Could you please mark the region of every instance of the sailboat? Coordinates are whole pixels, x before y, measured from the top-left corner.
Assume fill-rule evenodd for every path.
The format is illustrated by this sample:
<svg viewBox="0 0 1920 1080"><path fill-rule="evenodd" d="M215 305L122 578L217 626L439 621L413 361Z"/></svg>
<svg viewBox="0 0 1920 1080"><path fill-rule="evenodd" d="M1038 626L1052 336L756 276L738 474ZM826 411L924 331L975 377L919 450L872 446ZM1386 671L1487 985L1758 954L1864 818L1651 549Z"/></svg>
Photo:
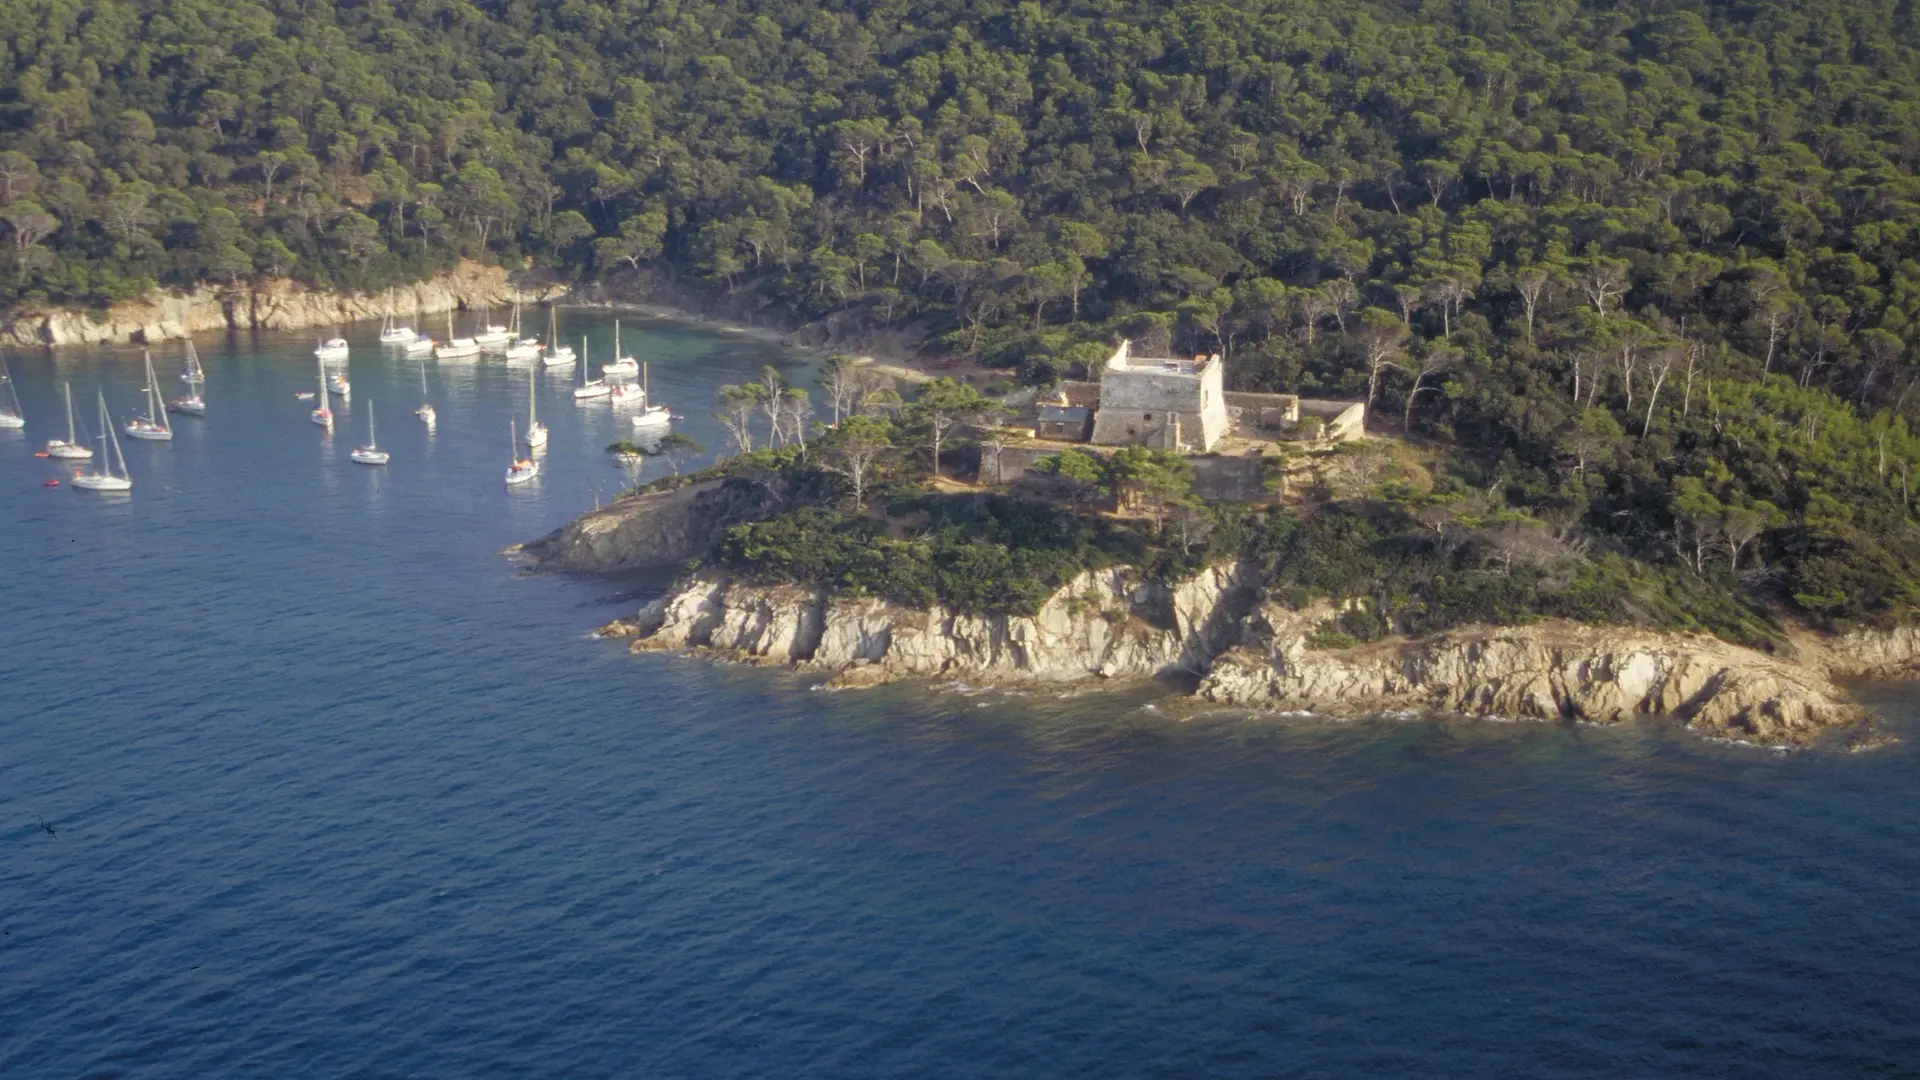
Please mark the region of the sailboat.
<svg viewBox="0 0 1920 1080"><path fill-rule="evenodd" d="M206 378L203 366L191 339L185 339L184 344L186 352L181 378L185 382L190 386L204 385Z"/></svg>
<svg viewBox="0 0 1920 1080"><path fill-rule="evenodd" d="M166 408L170 411L205 416L206 407L199 388L205 383L205 375L196 350L190 340L185 343L187 354L182 378L188 384L188 395L168 400Z"/></svg>
<svg viewBox="0 0 1920 1080"><path fill-rule="evenodd" d="M388 452L378 448L375 435L372 402L368 402L369 440L366 445L353 448L349 455L350 459L357 463L369 465L386 465L391 457Z"/></svg>
<svg viewBox="0 0 1920 1080"><path fill-rule="evenodd" d="M538 462L531 458L519 458L518 453L519 442L517 432L517 425L510 421L510 464L505 475L505 483L510 486L521 484L532 480L539 475L540 468Z"/></svg>
<svg viewBox="0 0 1920 1080"><path fill-rule="evenodd" d="M516 300L513 311L510 334L516 340L506 349L506 358L508 362L532 362L540 358L540 342L535 338L522 336L521 309L520 302Z"/></svg>
<svg viewBox="0 0 1920 1080"><path fill-rule="evenodd" d="M640 410L631 416L631 422L636 429L658 428L669 426L671 422L671 414L666 406L653 403L648 390L647 366L642 364L642 393Z"/></svg>
<svg viewBox="0 0 1920 1080"><path fill-rule="evenodd" d="M351 396L351 385L344 373L336 372L328 375L328 391L333 394L344 398Z"/></svg>
<svg viewBox="0 0 1920 1080"><path fill-rule="evenodd" d="M508 328L489 323L487 306L482 302L480 309L480 316L473 339L482 348L492 348L506 345L511 339Z"/></svg>
<svg viewBox="0 0 1920 1080"><path fill-rule="evenodd" d="M420 374L422 389L422 405L415 411L415 415L419 417L431 431L436 424L437 418L434 406L427 399L428 392L424 364L420 368Z"/></svg>
<svg viewBox="0 0 1920 1080"><path fill-rule="evenodd" d="M393 291L390 287L387 307L380 338L383 345L406 345L415 342L419 335L410 327L396 325L393 309Z"/></svg>
<svg viewBox="0 0 1920 1080"><path fill-rule="evenodd" d="M545 425L540 423L537 418L537 395L533 371L529 370L529 433L526 441L530 451L542 448L548 443L548 430Z"/></svg>
<svg viewBox="0 0 1920 1080"><path fill-rule="evenodd" d="M323 361L334 361L347 359L349 355L349 346L347 340L337 335L318 344L314 351L317 358Z"/></svg>
<svg viewBox="0 0 1920 1080"><path fill-rule="evenodd" d="M0 429L15 430L25 427L24 414L4 359L0 359L0 392L0 422Z"/></svg>
<svg viewBox="0 0 1920 1080"><path fill-rule="evenodd" d="M101 468L94 471L82 471L72 478L72 486L85 490L105 492L125 492L131 489L131 481L127 471L126 463L109 418L103 391L99 396L99 416L103 434L101 438L103 445ZM118 458L119 472L115 473L113 468L114 458Z"/></svg>
<svg viewBox="0 0 1920 1080"><path fill-rule="evenodd" d="M78 442L71 399L71 383L63 383L63 392L65 399L68 433L66 440L53 439L48 441L45 448L48 455L53 458L67 460L87 460L93 456L93 450Z"/></svg>
<svg viewBox="0 0 1920 1080"><path fill-rule="evenodd" d="M612 390L604 378L590 381L586 378L589 373L590 363L582 363L582 383L573 389L573 396L577 399L587 399L608 396ZM584 357L587 351L586 340L583 336L581 350Z"/></svg>
<svg viewBox="0 0 1920 1080"><path fill-rule="evenodd" d="M328 408L328 401L324 367L320 366L317 375L319 389L316 399L316 407L310 412L310 418L314 423L331 429L333 418L332 414Z"/></svg>
<svg viewBox="0 0 1920 1080"><path fill-rule="evenodd" d="M550 323L548 340L549 346L544 361L545 366L553 367L570 365L576 362L577 358L571 347L560 343L557 334L557 325L556 306L549 304Z"/></svg>
<svg viewBox="0 0 1920 1080"><path fill-rule="evenodd" d="M477 356L480 350L479 345L475 338L462 338L454 336L454 321L452 311L448 311L448 342L433 349L436 359L451 359Z"/></svg>
<svg viewBox="0 0 1920 1080"><path fill-rule="evenodd" d="M638 373L638 363L633 357L622 355L620 347L620 323L616 319L614 327L614 345L615 359L602 366L603 377L612 376L634 375Z"/></svg>
<svg viewBox="0 0 1920 1080"><path fill-rule="evenodd" d="M146 394L148 412L144 415L137 415L130 419L124 427L126 433L135 438L151 441L171 441L173 435L157 382L150 351L144 351L145 369L147 379Z"/></svg>

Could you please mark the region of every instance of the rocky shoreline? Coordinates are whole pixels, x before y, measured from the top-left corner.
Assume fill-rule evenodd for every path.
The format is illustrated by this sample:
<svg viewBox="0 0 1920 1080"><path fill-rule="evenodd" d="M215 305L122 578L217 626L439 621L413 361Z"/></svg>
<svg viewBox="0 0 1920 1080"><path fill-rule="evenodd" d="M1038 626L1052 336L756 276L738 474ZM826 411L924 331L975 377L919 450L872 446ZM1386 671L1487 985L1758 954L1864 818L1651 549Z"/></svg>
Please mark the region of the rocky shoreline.
<svg viewBox="0 0 1920 1080"><path fill-rule="evenodd" d="M632 650L681 652L820 675L831 688L872 686L905 679L957 679L1006 685L1094 683L1178 677L1195 704L1347 716L1397 709L1431 710L1469 715L1614 724L1648 714L1674 716L1703 736L1767 746L1801 748L1838 742L1859 750L1888 740L1832 680L1837 675L1902 672L1914 666L1916 638L1879 635L1867 651L1878 655L1871 669L1834 659L1833 650L1790 660L1704 636L1548 621L1519 627L1469 627L1418 639L1392 639L1347 649L1315 649L1308 638L1334 608L1324 604L1296 609L1263 594L1242 567L1220 565L1180 583L1156 582L1125 568L1085 573L1061 590L1034 616L979 616L834 595L818 588L757 585L708 571L686 579L634 616L603 627L602 636L627 639Z"/></svg>
<svg viewBox="0 0 1920 1080"><path fill-rule="evenodd" d="M453 269L405 287L369 294L314 290L287 279L274 278L225 286L203 285L184 293L157 290L140 300L120 302L100 311L64 308L22 307L8 311L0 322L0 345L19 348L100 344L151 344L201 333L243 331L278 331L333 327L392 314L406 321L487 305L499 308L518 300L532 304L565 292L559 285L523 289L515 285L505 269L464 260ZM433 326L416 324L417 328L431 334Z"/></svg>
<svg viewBox="0 0 1920 1080"><path fill-rule="evenodd" d="M1253 566L1227 563L1178 582L1162 582L1127 567L1088 571L1059 590L1033 616L973 615L934 608L921 609L810 587L756 584L710 569L684 575L663 595L600 633L629 641L634 652L680 652L819 675L832 688L871 686L906 679L951 679L1004 685L1079 684L1155 679L1177 681L1196 705L1348 716L1395 709L1611 724L1648 714L1671 715L1704 736L1785 748L1839 742L1861 749L1888 739L1833 679L1862 676L1893 677L1920 670L1920 628L1855 632L1838 638L1798 633L1778 655L1706 636L1545 620L1521 626L1471 626L1416 639L1398 638L1342 649L1313 648L1312 635L1337 610L1325 601L1295 608L1267 591ZM703 481L619 501L514 550L540 568L578 573L676 572L737 519L721 481Z"/></svg>

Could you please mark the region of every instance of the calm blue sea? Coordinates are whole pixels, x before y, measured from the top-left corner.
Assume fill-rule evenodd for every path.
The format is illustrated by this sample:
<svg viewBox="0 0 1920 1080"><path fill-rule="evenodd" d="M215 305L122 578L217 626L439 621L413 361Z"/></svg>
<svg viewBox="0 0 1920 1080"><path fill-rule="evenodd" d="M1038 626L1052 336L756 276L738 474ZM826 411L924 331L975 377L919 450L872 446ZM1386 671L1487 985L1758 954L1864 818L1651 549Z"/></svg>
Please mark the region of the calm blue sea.
<svg viewBox="0 0 1920 1080"><path fill-rule="evenodd" d="M608 584L523 575L496 554L612 494L624 479L599 451L624 433L606 403L576 407L561 375L536 377L553 442L537 485L504 489L509 421L525 412L526 375L497 364L425 365L441 424L430 437L414 419L420 367L382 354L364 327L353 339L351 415L330 440L307 420L312 342L304 337L201 341L210 410L166 446L125 441L136 490L118 500L40 484L65 471L29 454L61 429L57 383L71 379L89 427L96 385L124 416L141 384L137 350L75 350L9 357L32 424L0 441L0 1077L641 1077L1912 1076L1920 1072L1920 728L1910 687L1865 688L1909 742L1869 756L1792 755L1706 744L1658 722L1615 730L1448 720L1335 723L1221 716L1175 721L1140 693L1059 698L905 688L824 694L791 677L625 653L586 632L637 603ZM778 357L757 344L683 329L628 323L625 337L695 438L716 446L710 393ZM383 470L347 462L371 408L395 460ZM155 350L173 393L180 353Z"/></svg>

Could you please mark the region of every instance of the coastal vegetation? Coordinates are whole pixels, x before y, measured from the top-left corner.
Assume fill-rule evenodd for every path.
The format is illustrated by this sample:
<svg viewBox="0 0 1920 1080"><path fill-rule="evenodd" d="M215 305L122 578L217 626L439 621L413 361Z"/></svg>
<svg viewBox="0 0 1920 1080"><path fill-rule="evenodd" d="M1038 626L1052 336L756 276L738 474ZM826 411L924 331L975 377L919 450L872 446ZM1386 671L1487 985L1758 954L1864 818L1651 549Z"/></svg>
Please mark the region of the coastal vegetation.
<svg viewBox="0 0 1920 1080"><path fill-rule="evenodd" d="M1234 388L1354 394L1416 457L1330 462L1267 507L1214 507L1182 493L1178 468L1148 460L1056 464L1046 498L946 491L935 476L955 440L990 417L959 389L860 411L756 382L722 405L740 451L729 475L769 501L760 531L715 554L740 567L1013 608L1075 561L1259 555L1298 585L1357 598L1337 634L1557 612L1764 636L1777 612L1829 626L1902 618L1920 599L1920 536L1913 515L1920 375L1920 28L1905 0L1761 0L1743 5L1555 0L1437 6L1404 0L1096 1L1066 8L976 0L923 4L786 2L303 4L189 0L23 0L1 10L0 301L94 305L162 287L272 275L358 290L409 281L463 256L615 281L640 274L849 333L909 331L934 354L971 357L1036 383L1087 371L1123 335L1152 352L1221 351ZM870 567L853 546L893 553Z"/></svg>

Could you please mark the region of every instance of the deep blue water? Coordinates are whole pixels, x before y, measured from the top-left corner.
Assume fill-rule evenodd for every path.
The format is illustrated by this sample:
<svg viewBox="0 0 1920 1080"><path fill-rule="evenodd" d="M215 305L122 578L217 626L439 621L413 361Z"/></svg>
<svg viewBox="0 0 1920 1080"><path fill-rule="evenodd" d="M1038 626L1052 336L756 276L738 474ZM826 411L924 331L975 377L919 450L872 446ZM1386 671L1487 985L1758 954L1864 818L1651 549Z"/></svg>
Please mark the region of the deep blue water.
<svg viewBox="0 0 1920 1080"><path fill-rule="evenodd" d="M621 481L598 450L621 433L605 404L577 409L557 376L543 378L542 414L554 427L546 474L530 491L503 489L508 418L524 413L524 376L499 366L427 366L442 422L431 440L408 415L419 394L415 367L383 358L357 335L352 420L328 442L292 394L313 381L306 339L204 343L212 412L167 446L127 444L136 490L120 500L39 486L57 468L28 454L58 428L57 379L72 378L83 401L101 379L123 415L139 383L137 352L11 356L33 426L0 454L0 1077L312 1077L1911 1076L1920 1071L1920 797L1911 688L1865 688L1909 742L1870 756L1783 754L1706 744L1659 722L1616 729L1440 720L1343 724L1220 716L1172 720L1141 693L1060 698L894 689L825 695L783 675L628 654L585 633L634 605L604 584L519 575L496 551L555 526ZM710 390L768 360L763 348L683 330L628 328L661 394L711 446ZM395 462L382 471L347 463L371 398Z"/></svg>

